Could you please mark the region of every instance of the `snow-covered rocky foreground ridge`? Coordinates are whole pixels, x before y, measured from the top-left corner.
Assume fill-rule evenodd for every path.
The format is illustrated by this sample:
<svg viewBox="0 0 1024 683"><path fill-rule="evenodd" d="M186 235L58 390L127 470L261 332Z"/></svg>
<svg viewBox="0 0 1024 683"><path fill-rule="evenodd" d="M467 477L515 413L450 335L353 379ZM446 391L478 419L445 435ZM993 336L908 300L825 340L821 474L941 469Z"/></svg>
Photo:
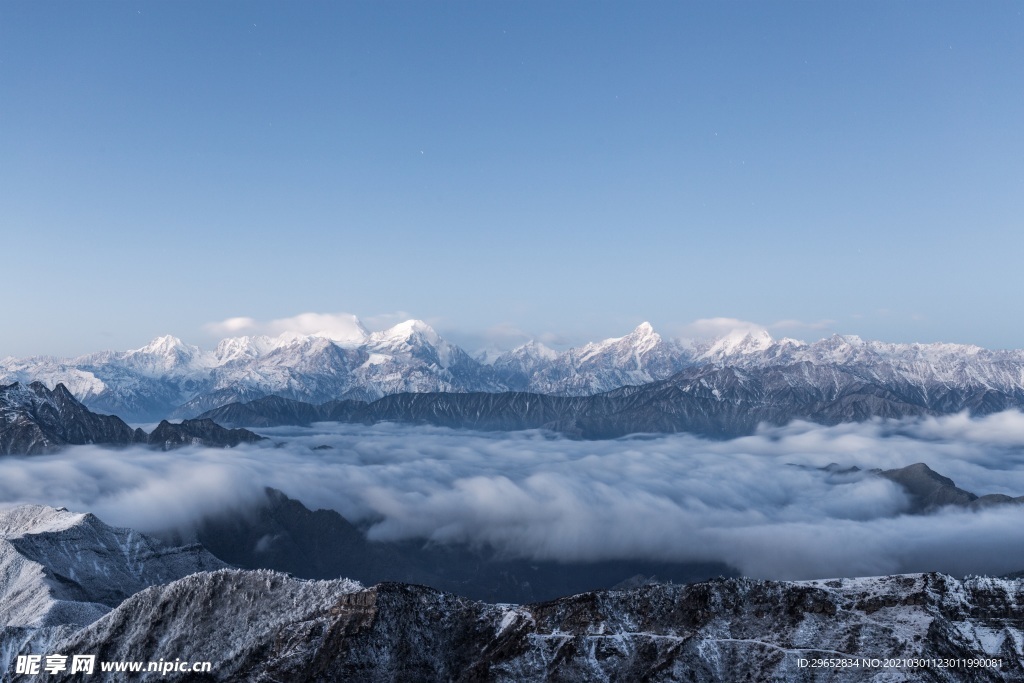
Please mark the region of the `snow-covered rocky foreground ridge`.
<svg viewBox="0 0 1024 683"><path fill-rule="evenodd" d="M200 546L170 547L157 540L130 529L109 527L93 515L36 505L24 505L0 511L0 666L6 667L19 650L37 641L45 642L71 629L89 624L135 593L149 586L167 583L194 573L227 566Z"/></svg>
<svg viewBox="0 0 1024 683"><path fill-rule="evenodd" d="M224 569L197 547L171 549L132 531L108 527L91 515L25 505L0 514L0 563L4 680L38 680L37 676L15 674L14 663L19 654L96 654L98 661L211 661L213 671L198 678L184 672L152 677L172 681L582 681L605 680L696 681L1024 681L1024 581L988 578L955 579L938 573L827 581L785 582L728 579L688 585L650 584L629 590L592 592L526 606L476 602L420 586L386 583L366 589L351 580L305 581L274 572ZM80 680L83 674L62 671L45 680ZM91 680L125 680L126 675L96 672ZM827 659L832 666L810 667Z"/></svg>
<svg viewBox="0 0 1024 683"><path fill-rule="evenodd" d="M821 392L839 383L862 382L923 403L930 411L995 410L1024 404L1024 350L990 351L975 346L952 344L892 344L835 336L810 344L790 339L774 340L765 332L742 331L704 342L665 339L646 322L625 336L592 343L558 353L535 341L504 353L472 355L444 339L423 321L410 320L383 331L369 332L356 322L344 338L319 335L244 336L222 340L211 352L166 335L135 351L104 351L70 359L42 357L0 359L0 383L40 381L51 388L62 382L76 398L95 411L116 414L129 421L147 421L170 417L193 417L218 406L274 395L314 403L343 399L368 401L403 392L485 392L520 391L563 396L581 396L667 379L686 369L727 367L757 374L774 368L792 382L798 380Z"/></svg>

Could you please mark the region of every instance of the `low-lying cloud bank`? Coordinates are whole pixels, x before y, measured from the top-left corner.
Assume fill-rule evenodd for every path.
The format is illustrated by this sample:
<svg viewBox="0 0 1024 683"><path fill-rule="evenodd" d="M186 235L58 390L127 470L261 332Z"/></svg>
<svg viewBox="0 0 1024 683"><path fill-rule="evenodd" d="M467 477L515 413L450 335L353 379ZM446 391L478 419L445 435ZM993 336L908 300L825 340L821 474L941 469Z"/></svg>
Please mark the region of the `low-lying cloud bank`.
<svg viewBox="0 0 1024 683"><path fill-rule="evenodd" d="M0 503L35 502L93 512L109 523L149 530L188 526L200 517L232 508L243 509L271 485L313 507L328 507L367 527L375 540L421 538L446 543L488 544L509 555L571 561L635 558L681 561L725 561L749 576L792 579L938 570L958 574L1024 571L1024 506L1008 505L977 511L950 508L929 516L906 516L909 502L899 485L866 473L836 474L819 469L829 464L888 469L923 462L972 492L1024 495L1024 414L1008 412L981 418L963 415L914 421L882 421L826 427L800 423L721 443L680 435L593 442L570 441L537 431L503 434L393 425L318 425L315 429L263 429L270 442L228 450L193 448L167 452L76 447L57 455L0 459Z"/></svg>

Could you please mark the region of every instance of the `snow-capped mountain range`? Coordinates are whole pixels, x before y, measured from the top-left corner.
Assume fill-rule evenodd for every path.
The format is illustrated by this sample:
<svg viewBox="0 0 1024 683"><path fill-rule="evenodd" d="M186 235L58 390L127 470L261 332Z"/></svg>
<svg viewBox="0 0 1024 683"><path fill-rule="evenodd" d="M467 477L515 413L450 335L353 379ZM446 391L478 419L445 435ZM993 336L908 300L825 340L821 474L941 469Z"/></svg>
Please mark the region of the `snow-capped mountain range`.
<svg viewBox="0 0 1024 683"><path fill-rule="evenodd" d="M397 393L522 391L561 396L584 396L665 379L693 367L733 367L748 371L800 365L837 368L868 381L924 393L954 389L987 389L1005 394L1024 394L1024 350L995 351L960 344L892 344L836 335L810 344L792 339L773 340L766 332L738 331L710 341L666 340L645 322L627 335L557 352L534 340L505 353L472 355L444 339L423 321L410 320L380 332L369 332L356 321L352 332L341 338L318 335L243 336L225 339L209 352L170 336L159 337L140 349L94 353L75 358L32 357L0 359L0 384L39 381L51 387L61 382L90 409L118 415L130 421L149 421L167 417L192 417L221 405L273 395L314 403L340 399L372 400Z"/></svg>

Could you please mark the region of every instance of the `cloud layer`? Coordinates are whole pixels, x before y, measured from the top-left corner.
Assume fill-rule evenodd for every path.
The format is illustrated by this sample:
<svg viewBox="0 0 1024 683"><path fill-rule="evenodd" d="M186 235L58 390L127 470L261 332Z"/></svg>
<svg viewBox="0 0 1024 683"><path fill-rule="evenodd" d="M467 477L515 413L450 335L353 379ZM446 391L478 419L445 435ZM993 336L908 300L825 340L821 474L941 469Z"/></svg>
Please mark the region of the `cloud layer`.
<svg viewBox="0 0 1024 683"><path fill-rule="evenodd" d="M638 558L683 561L723 560L750 576L793 579L939 570L957 574L1010 572L1024 569L1024 506L1006 506L977 511L951 509L926 517L905 515L909 502L899 486L868 474L835 474L819 469L833 462L862 469L899 467L922 461L974 493L1024 494L1024 414L1010 412L977 419L959 416L913 421L884 421L828 427L800 423L725 442L711 442L685 435L597 442L570 441L540 432L500 434L393 425L319 425L313 429L265 429L271 443L228 450L192 448L166 453L140 449L116 451L80 446L54 456L0 459L0 502L41 502L94 512L109 523L149 530L186 526L197 518L227 508L243 508L270 484L312 507L329 507L369 529L369 537L380 540L420 539L491 545L508 555L569 561Z"/></svg>
<svg viewBox="0 0 1024 683"><path fill-rule="evenodd" d="M291 317L265 321L260 321L250 317L233 317L222 321L207 324L203 328L209 333L216 336L261 335L275 336L285 333L322 336L342 341L359 340L366 334L366 330L356 316L346 313L304 313Z"/></svg>

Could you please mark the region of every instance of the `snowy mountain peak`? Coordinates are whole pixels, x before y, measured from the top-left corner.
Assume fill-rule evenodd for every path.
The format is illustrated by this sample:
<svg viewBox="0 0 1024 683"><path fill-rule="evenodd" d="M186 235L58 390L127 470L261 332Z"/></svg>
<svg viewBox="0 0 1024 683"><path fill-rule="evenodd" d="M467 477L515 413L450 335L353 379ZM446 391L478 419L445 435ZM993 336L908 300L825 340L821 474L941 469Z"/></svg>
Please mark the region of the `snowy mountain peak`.
<svg viewBox="0 0 1024 683"><path fill-rule="evenodd" d="M196 348L187 345L180 339L171 335L165 335L153 339L150 343L143 347L128 353L144 354L148 354L167 357L174 356L187 355L191 356Z"/></svg>
<svg viewBox="0 0 1024 683"><path fill-rule="evenodd" d="M281 337L274 339L262 336L246 336L222 339L218 344L214 352L214 356L220 364L236 360L251 359L257 358L280 346L283 341Z"/></svg>
<svg viewBox="0 0 1024 683"><path fill-rule="evenodd" d="M627 340L635 349L637 353L644 353L651 350L662 342L662 338L653 328L649 322L643 322L633 330L630 334L622 339Z"/></svg>
<svg viewBox="0 0 1024 683"><path fill-rule="evenodd" d="M831 349L843 348L862 347L866 344L859 336L853 335L844 335L834 334L817 342L816 345Z"/></svg>
<svg viewBox="0 0 1024 683"><path fill-rule="evenodd" d="M369 339L370 333L355 315L347 316L332 316L329 326L310 335L304 336L323 337L344 346L363 344Z"/></svg>
<svg viewBox="0 0 1024 683"><path fill-rule="evenodd" d="M609 338L599 342L590 343L579 348L577 355L582 360L587 360L611 351L633 355L646 353L661 343L662 339L647 321L639 325L632 331L623 337Z"/></svg>
<svg viewBox="0 0 1024 683"><path fill-rule="evenodd" d="M57 383L52 393L42 382L36 381L26 384L17 381L7 385L0 385L0 410L13 411L33 409L45 404L59 413L60 408L59 401L69 398L74 401L73 396L63 384Z"/></svg>
<svg viewBox="0 0 1024 683"><path fill-rule="evenodd" d="M737 355L747 355L761 352L771 347L774 341L768 332L762 329L758 330L737 329L716 340L703 355L704 358L720 358Z"/></svg>
<svg viewBox="0 0 1024 683"><path fill-rule="evenodd" d="M657 334L654 330L652 325L648 322L644 321L635 328L634 331L628 336L648 336Z"/></svg>
<svg viewBox="0 0 1024 683"><path fill-rule="evenodd" d="M534 367L540 364L556 361L560 354L542 343L535 340L531 340L508 351L495 354L490 360L490 364L498 366L506 366L510 364L517 364L527 367Z"/></svg>
<svg viewBox="0 0 1024 683"><path fill-rule="evenodd" d="M542 343L535 340L531 340L511 351L510 353L551 361L555 360L559 356L558 352Z"/></svg>
<svg viewBox="0 0 1024 683"><path fill-rule="evenodd" d="M56 532L63 531L81 523L85 517L85 513L73 513L64 508L56 509L48 506L26 504L0 511L0 537L7 538L16 538L24 535Z"/></svg>
<svg viewBox="0 0 1024 683"><path fill-rule="evenodd" d="M410 339L414 337L420 337L432 345L437 345L442 342L441 338L431 326L421 320L413 319L400 323L386 330L375 333L370 337L382 341L402 341Z"/></svg>
<svg viewBox="0 0 1024 683"><path fill-rule="evenodd" d="M286 320L277 321L269 328L279 334L278 339L282 344L312 338L326 338L343 347L357 346L366 342L370 334L357 317L350 314L327 314L305 313Z"/></svg>
<svg viewBox="0 0 1024 683"><path fill-rule="evenodd" d="M210 355L201 351L197 346L187 345L178 338L170 335L166 335L155 339L142 348L128 351L121 354L124 363L144 376L157 377L182 373L205 366L210 359Z"/></svg>

